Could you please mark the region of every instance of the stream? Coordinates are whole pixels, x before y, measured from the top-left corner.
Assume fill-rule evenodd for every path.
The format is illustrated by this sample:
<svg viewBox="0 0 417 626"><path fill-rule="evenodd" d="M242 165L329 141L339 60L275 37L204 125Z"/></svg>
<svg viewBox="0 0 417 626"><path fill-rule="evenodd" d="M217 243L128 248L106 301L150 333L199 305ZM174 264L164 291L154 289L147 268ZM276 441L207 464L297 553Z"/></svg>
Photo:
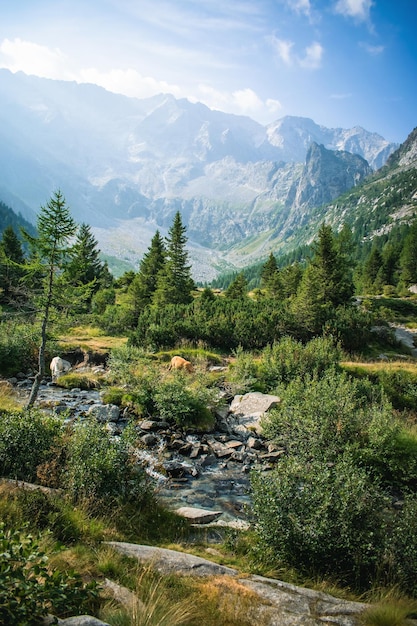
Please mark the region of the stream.
<svg viewBox="0 0 417 626"><path fill-rule="evenodd" d="M136 456L154 482L156 492L159 500L174 510L180 507L195 507L215 511L222 511L221 519L225 522L247 519L247 508L250 504L248 467L240 460L235 462L229 458L218 458L212 454L193 459L167 447L166 443L170 436L165 432L163 434L153 433L155 445L141 447L136 450ZM85 419L88 412L94 407L103 407L99 390L63 389L48 382L41 384L35 406L47 412L63 415L66 422ZM17 382L15 386L19 400L23 403L27 400L32 382L29 378ZM108 429L116 436L120 434L128 421L121 415L118 420L107 424ZM188 434L185 438L185 444L193 446L199 445L200 436ZM225 438L221 433L212 433L213 437Z"/></svg>

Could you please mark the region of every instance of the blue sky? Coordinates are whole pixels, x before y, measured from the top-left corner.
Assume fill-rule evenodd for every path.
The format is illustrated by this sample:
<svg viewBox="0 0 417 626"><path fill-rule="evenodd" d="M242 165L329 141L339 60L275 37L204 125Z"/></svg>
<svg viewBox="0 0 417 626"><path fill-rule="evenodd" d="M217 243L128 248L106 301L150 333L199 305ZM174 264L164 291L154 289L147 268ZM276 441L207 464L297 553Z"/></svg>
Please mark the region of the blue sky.
<svg viewBox="0 0 417 626"><path fill-rule="evenodd" d="M359 125L392 141L402 142L417 124L417 0L15 0L2 0L0 4L0 67L50 78L96 83L109 90L140 98L163 92L202 102L211 108L249 116L265 125L288 114L309 117L323 126L348 128Z"/></svg>

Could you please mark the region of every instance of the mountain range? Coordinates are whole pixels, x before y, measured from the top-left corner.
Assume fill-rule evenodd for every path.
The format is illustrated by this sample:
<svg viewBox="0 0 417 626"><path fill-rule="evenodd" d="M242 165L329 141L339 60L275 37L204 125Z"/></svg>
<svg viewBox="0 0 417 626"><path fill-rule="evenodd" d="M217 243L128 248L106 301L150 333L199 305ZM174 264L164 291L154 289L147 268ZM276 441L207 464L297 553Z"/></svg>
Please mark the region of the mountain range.
<svg viewBox="0 0 417 626"><path fill-rule="evenodd" d="M288 116L264 126L247 117L227 114L165 94L141 100L114 94L94 85L44 79L0 69L0 200L31 222L35 221L37 211L57 188L61 189L75 218L91 224L103 252L135 266L157 228L164 234L178 209L186 226L195 278L206 281L221 270L245 265L265 255L272 249L286 251L301 241L301 232L309 232L327 205L335 222L333 201L378 173L398 146L360 127L349 129L328 129L307 118Z"/></svg>

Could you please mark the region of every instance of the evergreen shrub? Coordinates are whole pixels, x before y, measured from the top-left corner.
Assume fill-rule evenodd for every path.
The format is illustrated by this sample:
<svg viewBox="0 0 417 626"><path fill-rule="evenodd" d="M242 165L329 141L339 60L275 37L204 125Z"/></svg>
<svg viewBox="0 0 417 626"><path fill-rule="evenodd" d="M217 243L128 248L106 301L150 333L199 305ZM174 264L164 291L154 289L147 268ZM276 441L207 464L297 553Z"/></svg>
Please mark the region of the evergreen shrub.
<svg viewBox="0 0 417 626"><path fill-rule="evenodd" d="M385 509L388 502L376 484L371 482L365 470L359 467L347 455L340 457L333 465L321 460L311 459L308 463L295 458L282 459L277 470L268 473L256 472L252 474L253 510L259 541L260 553L271 563L292 567L310 576L326 576L359 589L367 588L375 576L384 557L386 522Z"/></svg>
<svg viewBox="0 0 417 626"><path fill-rule="evenodd" d="M36 483L38 467L51 459L54 454L54 447L61 438L62 434L62 421L58 418L47 416L36 410L20 413L4 413L0 417L0 476Z"/></svg>
<svg viewBox="0 0 417 626"><path fill-rule="evenodd" d="M12 321L0 322L0 375L5 376L11 376L21 371L26 372L36 366L38 348L40 341L40 333L39 328L31 323L16 323Z"/></svg>
<svg viewBox="0 0 417 626"><path fill-rule="evenodd" d="M131 455L129 443L122 436L118 439L113 438L103 425L92 419L76 424L68 440L66 471L64 478L65 486L72 503L84 503L94 509L100 510L104 506L109 508L110 502L121 503L133 500L139 505L147 497L149 490L149 485L144 472L135 462Z"/></svg>

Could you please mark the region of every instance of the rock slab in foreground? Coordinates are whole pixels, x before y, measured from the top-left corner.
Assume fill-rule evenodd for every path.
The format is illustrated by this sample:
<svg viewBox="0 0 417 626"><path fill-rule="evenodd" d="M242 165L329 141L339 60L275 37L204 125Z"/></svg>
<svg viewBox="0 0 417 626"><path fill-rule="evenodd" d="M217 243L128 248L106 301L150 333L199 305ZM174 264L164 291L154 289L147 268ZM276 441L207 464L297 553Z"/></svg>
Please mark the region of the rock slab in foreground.
<svg viewBox="0 0 417 626"><path fill-rule="evenodd" d="M268 604L263 605L258 609L259 615L267 626L319 626L323 624L331 624L335 626L358 626L360 622L360 615L368 605L357 602L346 601L321 592L297 586L274 579L254 575L247 579L240 579L240 583L255 592L262 600L266 600Z"/></svg>
<svg viewBox="0 0 417 626"><path fill-rule="evenodd" d="M210 561L193 555L172 550L149 546L140 545L123 542L105 542L116 550L127 556L143 561L150 562L155 568L164 573L171 573L175 572L186 575L207 576L227 575L232 576L236 576L238 572L234 569L214 563Z"/></svg>

